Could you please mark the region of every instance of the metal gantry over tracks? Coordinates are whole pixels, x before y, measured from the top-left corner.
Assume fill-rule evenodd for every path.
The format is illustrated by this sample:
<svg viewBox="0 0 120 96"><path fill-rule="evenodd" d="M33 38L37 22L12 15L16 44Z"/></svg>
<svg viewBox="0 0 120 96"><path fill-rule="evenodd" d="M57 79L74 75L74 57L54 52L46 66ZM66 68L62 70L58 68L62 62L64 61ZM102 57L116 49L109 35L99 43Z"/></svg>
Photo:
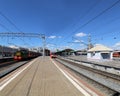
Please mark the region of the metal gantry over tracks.
<svg viewBox="0 0 120 96"><path fill-rule="evenodd" d="M45 54L45 35L44 34L34 33L30 33L16 32L2 32L1 34L0 32L0 36L3 37L29 37L38 38L42 39L43 45L43 57Z"/></svg>

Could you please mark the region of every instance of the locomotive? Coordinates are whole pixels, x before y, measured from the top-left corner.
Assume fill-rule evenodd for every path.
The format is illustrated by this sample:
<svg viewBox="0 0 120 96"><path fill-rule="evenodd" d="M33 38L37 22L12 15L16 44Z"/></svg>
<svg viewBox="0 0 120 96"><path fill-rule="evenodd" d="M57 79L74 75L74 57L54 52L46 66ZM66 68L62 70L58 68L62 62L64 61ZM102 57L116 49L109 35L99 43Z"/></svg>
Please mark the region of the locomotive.
<svg viewBox="0 0 120 96"><path fill-rule="evenodd" d="M26 50L28 49L23 49L18 51L17 51L14 56L14 60L25 60L34 58L40 56L41 54L37 52Z"/></svg>

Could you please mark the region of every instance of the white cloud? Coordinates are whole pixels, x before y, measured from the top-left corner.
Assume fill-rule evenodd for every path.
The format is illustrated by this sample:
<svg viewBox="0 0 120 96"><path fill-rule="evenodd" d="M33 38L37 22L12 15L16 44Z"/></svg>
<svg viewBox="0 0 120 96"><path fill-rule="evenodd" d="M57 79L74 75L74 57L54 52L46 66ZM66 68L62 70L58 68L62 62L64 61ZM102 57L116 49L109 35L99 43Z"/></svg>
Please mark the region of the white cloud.
<svg viewBox="0 0 120 96"><path fill-rule="evenodd" d="M80 44L85 43L83 40L75 40L72 42L77 43L82 43Z"/></svg>
<svg viewBox="0 0 120 96"><path fill-rule="evenodd" d="M60 36L50 36L48 38L52 39L59 38L63 38Z"/></svg>
<svg viewBox="0 0 120 96"><path fill-rule="evenodd" d="M86 34L82 32L75 34L76 37L83 37L87 35L88 34Z"/></svg>
<svg viewBox="0 0 120 96"><path fill-rule="evenodd" d="M54 47L56 45L52 44L48 44L45 46L50 47Z"/></svg>
<svg viewBox="0 0 120 96"><path fill-rule="evenodd" d="M13 45L8 46L11 48L14 48L18 49L20 47Z"/></svg>
<svg viewBox="0 0 120 96"><path fill-rule="evenodd" d="M74 40L75 43L80 43L80 41L78 40Z"/></svg>
<svg viewBox="0 0 120 96"><path fill-rule="evenodd" d="M52 39L56 38L56 36L49 36L48 38Z"/></svg>
<svg viewBox="0 0 120 96"><path fill-rule="evenodd" d="M117 42L114 46L113 44L113 49L118 50L120 50L120 42Z"/></svg>
<svg viewBox="0 0 120 96"><path fill-rule="evenodd" d="M115 44L116 47L120 47L120 42L119 42Z"/></svg>

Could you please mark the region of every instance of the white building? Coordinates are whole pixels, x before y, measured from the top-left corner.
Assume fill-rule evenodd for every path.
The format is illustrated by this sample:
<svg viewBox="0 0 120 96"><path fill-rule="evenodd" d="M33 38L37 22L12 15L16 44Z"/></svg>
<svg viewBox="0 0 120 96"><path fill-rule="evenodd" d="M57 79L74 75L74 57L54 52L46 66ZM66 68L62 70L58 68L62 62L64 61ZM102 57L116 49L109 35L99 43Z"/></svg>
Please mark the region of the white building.
<svg viewBox="0 0 120 96"><path fill-rule="evenodd" d="M88 51L87 55L87 59L91 59L92 61L92 59L99 60L108 59L112 59L113 58L112 53L113 55L113 50L105 46L98 44L100 45L97 45L89 50Z"/></svg>

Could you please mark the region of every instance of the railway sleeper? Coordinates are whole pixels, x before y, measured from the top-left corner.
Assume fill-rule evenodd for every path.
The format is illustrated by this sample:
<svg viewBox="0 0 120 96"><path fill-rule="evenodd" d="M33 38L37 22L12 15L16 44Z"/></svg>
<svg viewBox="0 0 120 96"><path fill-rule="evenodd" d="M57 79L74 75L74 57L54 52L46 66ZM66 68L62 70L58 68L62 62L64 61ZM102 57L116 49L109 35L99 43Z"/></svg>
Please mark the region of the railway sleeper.
<svg viewBox="0 0 120 96"><path fill-rule="evenodd" d="M76 66L66 62L59 59L56 59L57 61L63 64L73 70L91 79L99 83L100 84L101 84L109 88L110 89L111 89L117 92L118 93L116 93L112 96L116 96L118 95L115 95L119 93L120 95L120 81L118 80L116 80L107 76L98 74L93 71L94 72L84 69L81 65L81 67Z"/></svg>

